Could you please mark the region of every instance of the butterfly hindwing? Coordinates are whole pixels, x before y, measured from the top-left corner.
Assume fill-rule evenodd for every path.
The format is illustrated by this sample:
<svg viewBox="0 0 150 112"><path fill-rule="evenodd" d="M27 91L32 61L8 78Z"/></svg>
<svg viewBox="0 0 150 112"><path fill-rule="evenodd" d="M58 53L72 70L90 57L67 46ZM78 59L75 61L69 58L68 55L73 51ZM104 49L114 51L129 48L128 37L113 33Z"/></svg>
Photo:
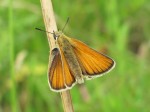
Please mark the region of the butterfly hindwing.
<svg viewBox="0 0 150 112"><path fill-rule="evenodd" d="M62 65L61 57L59 52L57 48L56 47L53 51L52 49L51 60L51 64L48 72L48 76L49 82L51 89L55 91L63 89L67 88L66 87L64 79L64 77Z"/></svg>
<svg viewBox="0 0 150 112"><path fill-rule="evenodd" d="M115 62L110 58L90 48L85 44L75 39L71 39L73 38L69 39L75 53L78 60L84 76L91 78L95 76L101 76L101 74L102 74L109 71L114 66Z"/></svg>
<svg viewBox="0 0 150 112"><path fill-rule="evenodd" d="M61 57L63 64L63 69L65 82L66 86L70 88L70 87L74 86L73 85L76 81L76 80L72 73L68 63L67 62L67 61L61 48L60 47Z"/></svg>

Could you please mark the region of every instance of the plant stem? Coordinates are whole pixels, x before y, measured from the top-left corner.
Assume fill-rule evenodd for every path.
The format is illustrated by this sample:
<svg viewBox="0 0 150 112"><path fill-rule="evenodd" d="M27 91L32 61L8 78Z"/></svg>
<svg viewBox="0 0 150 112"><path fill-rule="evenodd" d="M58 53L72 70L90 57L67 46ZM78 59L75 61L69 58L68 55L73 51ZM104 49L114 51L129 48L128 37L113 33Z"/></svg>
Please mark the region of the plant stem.
<svg viewBox="0 0 150 112"><path fill-rule="evenodd" d="M57 31L57 27L54 15L52 4L51 0L40 0L41 2L42 12L45 25L46 29L46 31L53 32L53 31ZM64 109L65 112L74 112L71 98L70 91L68 90L60 93L61 95L63 105ZM52 34L47 32L48 42L49 40L49 45L51 50L56 47L55 42L55 41Z"/></svg>
<svg viewBox="0 0 150 112"><path fill-rule="evenodd" d="M74 112L73 109L71 97L70 91L68 90L60 93L61 95L63 105L64 109L65 112Z"/></svg>
<svg viewBox="0 0 150 112"><path fill-rule="evenodd" d="M12 82L11 85L11 106L12 112L16 112L18 111L17 106L16 91L15 76L14 60L14 45L13 30L13 0L9 0L9 10L8 14L9 20L9 27L8 25L9 29L9 39L10 47L9 45L10 49L10 67L11 81Z"/></svg>

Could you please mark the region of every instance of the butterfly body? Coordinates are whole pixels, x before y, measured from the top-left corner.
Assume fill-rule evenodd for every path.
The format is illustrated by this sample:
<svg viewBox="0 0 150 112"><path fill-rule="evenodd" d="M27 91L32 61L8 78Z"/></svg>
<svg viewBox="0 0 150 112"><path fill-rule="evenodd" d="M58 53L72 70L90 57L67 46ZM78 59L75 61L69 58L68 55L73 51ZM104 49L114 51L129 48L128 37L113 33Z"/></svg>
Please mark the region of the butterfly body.
<svg viewBox="0 0 150 112"><path fill-rule="evenodd" d="M59 53L64 54L64 56L68 64L73 75L79 84L84 82L82 72L76 56L69 41L69 38L62 33L61 33L57 39L57 43L61 52Z"/></svg>
<svg viewBox="0 0 150 112"><path fill-rule="evenodd" d="M77 83L79 83L79 84L84 82L84 78L89 79L91 79L97 77L102 76L102 74L108 72L115 66L115 62L110 58L90 48L85 44L78 40L71 38L70 38L65 35L60 31L56 32L54 32L54 37L56 41L56 45L57 47L52 50L50 56L50 61L49 65L48 74L49 83L51 90L55 91L56 92L60 92L65 90L70 89Z"/></svg>

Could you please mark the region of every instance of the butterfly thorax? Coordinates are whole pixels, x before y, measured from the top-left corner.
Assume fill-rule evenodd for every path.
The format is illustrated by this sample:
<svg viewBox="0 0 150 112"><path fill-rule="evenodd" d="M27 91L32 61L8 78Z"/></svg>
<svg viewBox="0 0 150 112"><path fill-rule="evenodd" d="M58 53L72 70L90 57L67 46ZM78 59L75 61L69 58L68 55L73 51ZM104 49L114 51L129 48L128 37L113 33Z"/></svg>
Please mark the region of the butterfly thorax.
<svg viewBox="0 0 150 112"><path fill-rule="evenodd" d="M77 80L78 83L83 83L84 81L83 82L82 72L76 56L75 55L75 54L71 45L68 37L66 37L62 32L57 39L57 43L59 47L61 55L65 55L64 56L69 66L72 73ZM59 31L58 33L60 33Z"/></svg>

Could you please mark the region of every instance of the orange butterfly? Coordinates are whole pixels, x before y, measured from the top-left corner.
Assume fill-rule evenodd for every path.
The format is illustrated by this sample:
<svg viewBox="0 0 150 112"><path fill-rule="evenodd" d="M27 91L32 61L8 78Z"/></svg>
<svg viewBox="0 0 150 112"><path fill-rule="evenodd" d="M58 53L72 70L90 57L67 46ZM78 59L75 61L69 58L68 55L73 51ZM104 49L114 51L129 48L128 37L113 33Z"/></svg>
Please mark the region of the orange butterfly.
<svg viewBox="0 0 150 112"><path fill-rule="evenodd" d="M56 41L56 45L57 47L52 50L50 56L50 62L48 72L48 78L50 87L52 91L59 92L69 89L70 89L77 83L81 84L82 83L84 82L84 78L87 79L91 79L97 77L102 76L102 74L108 72L115 66L115 62L110 58L90 48L85 44L80 41L66 36L60 31L56 32L53 32L54 37Z"/></svg>

